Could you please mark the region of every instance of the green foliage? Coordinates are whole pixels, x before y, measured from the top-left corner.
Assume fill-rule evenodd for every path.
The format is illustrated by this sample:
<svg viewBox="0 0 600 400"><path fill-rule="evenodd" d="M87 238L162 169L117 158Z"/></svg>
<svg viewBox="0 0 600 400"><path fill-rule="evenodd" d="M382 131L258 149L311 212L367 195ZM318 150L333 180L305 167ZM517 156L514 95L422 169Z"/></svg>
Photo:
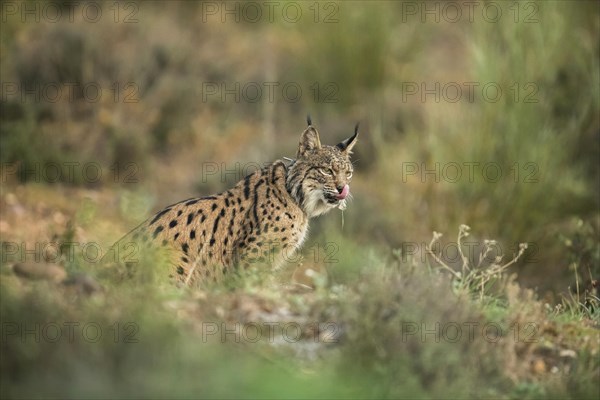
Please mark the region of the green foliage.
<svg viewBox="0 0 600 400"><path fill-rule="evenodd" d="M164 301L164 294L153 292L148 285L144 292L136 291L130 294L111 290L106 297L91 299L76 298L75 304L69 304L49 286L42 284L36 285L25 293L19 293L3 283L1 310L4 337L2 343L2 396L16 398L51 395L66 398L97 397L141 398L206 397L270 397L285 398L291 394L317 398L320 394L351 393L326 378L327 373L320 377L302 377L283 370L273 363L236 348L235 344L221 344L205 341L186 329L181 322L176 320L173 313L158 309L157 305ZM55 338L56 326L61 330L60 339L53 343L46 338ZM68 336L69 322L73 328L72 340ZM47 336L41 331L47 326ZM22 333L28 328L31 333Z"/></svg>
<svg viewBox="0 0 600 400"><path fill-rule="evenodd" d="M240 272L222 284L207 284L196 290L183 290L149 279L149 273L161 264L152 254L140 258L138 269L143 275L124 280L117 274L100 269L106 266L79 264L79 270L94 276L103 289L90 295L71 285L26 281L4 272L0 284L0 314L3 330L1 369L3 397L19 398L52 394L64 398L99 397L158 397L315 398L330 397L389 398L432 398L459 397L492 398L516 396L547 398L553 393L588 398L595 387L586 383L600 366L592 355L599 348L584 337L594 330L572 330L573 318L561 322L565 336L555 345L578 350L578 369L557 381L530 377L527 346L551 346L541 330L534 331L536 341L518 339L513 327L526 322L541 327L552 323L536 311L536 300L508 293L509 302L479 302L454 290L448 275L426 270L425 265L391 265L375 256L360 258L364 251L346 242L340 249L347 255L329 266L330 282L310 292L291 292L267 275L251 271ZM282 340L285 323L300 327L301 338ZM247 326L262 327L263 336L252 342L243 333ZM486 333L485 326L491 323L500 328L499 337ZM351 269L360 277L338 274L343 269ZM67 325L75 323L73 339L69 339ZM62 331L59 340L53 340L57 325ZM266 334L268 326L276 326L272 336ZM103 335L96 339L98 328Z"/></svg>
<svg viewBox="0 0 600 400"><path fill-rule="evenodd" d="M574 281L570 287L569 295L563 296L562 304L569 313L572 318L600 321L600 255L598 221L585 221L578 219L572 224L572 228L559 236L564 245L568 256L568 268L574 276Z"/></svg>
<svg viewBox="0 0 600 400"><path fill-rule="evenodd" d="M580 270L579 274L585 274L590 280L600 276L600 248L598 245L600 238L600 233L598 225L598 221L584 221L580 219L573 222L573 231L559 236L567 251L569 264L576 270Z"/></svg>

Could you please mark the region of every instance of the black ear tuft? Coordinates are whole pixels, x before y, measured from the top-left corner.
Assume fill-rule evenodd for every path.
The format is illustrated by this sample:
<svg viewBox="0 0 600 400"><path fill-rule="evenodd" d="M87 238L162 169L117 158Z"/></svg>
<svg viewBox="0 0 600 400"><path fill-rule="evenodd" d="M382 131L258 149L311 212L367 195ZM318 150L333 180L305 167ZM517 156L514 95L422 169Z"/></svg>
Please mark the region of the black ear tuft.
<svg viewBox="0 0 600 400"><path fill-rule="evenodd" d="M341 151L346 152L350 154L352 149L356 143L358 134L359 123L357 123L355 127L354 133L353 136L337 144L336 147L340 149Z"/></svg>
<svg viewBox="0 0 600 400"><path fill-rule="evenodd" d="M307 122L308 126L311 126L312 124L312 122L310 114L307 114Z"/></svg>

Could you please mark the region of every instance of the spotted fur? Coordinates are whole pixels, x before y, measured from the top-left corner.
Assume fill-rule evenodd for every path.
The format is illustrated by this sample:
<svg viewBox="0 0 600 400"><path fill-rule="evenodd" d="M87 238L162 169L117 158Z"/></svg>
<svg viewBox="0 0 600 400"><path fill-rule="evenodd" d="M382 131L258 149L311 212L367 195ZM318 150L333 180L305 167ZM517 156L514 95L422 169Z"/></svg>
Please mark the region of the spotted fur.
<svg viewBox="0 0 600 400"><path fill-rule="evenodd" d="M232 188L216 195L185 200L169 206L154 215L115 244L121 249L131 242L140 242L169 249L172 268L170 276L185 285L208 279L217 280L229 271L239 267L247 268L254 264L275 267L300 247L306 238L310 219L337 207L341 208L345 206L353 170L350 155L358 135L358 124L353 135L335 146L321 146L318 132L308 118L308 127L302 133L295 160L278 160L247 176Z"/></svg>

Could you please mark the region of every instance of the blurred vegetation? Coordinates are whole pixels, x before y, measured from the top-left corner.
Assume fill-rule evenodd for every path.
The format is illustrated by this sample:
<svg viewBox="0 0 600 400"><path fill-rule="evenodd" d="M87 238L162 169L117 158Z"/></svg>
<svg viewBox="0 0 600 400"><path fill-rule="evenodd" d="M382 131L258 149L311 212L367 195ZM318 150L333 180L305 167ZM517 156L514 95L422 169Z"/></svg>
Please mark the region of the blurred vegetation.
<svg viewBox="0 0 600 400"><path fill-rule="evenodd" d="M549 1L496 2L502 17L485 19L481 11L491 2L477 2L470 22L466 8L455 23L453 10L437 1L438 14L422 14L425 2L280 2L270 21L265 8L257 23L241 8L239 21L218 2L98 2L104 14L93 24L81 15L86 3L51 2L64 13L60 22L28 19L3 6L0 41L2 94L0 101L0 158L2 165L2 241L96 241L106 246L164 205L189 197L224 190L259 165L284 156L293 157L308 112L326 144L333 144L351 134L353 125L360 120L362 134L354 155L353 201L343 215L343 229L338 212L315 220L307 250L333 242L337 249L324 286L306 296L271 290L272 281L264 277L204 288L200 295L156 286L157 276L147 274L129 285L102 274L83 259L60 260L69 274L93 274L108 291L89 298L43 282L24 284L10 273L2 255L2 322L97 321L104 326L119 321L137 321L141 343L55 344L2 340L2 396L27 397L41 392L60 397L493 397L589 396L597 385L597 330L572 325L600 318L584 287L600 277L599 245L600 241L600 7L597 2ZM296 360L271 346L197 343L199 321L238 320L236 300L262 291L267 302L282 296L292 314L345 327L343 343L326 349L317 361ZM477 252L492 237L504 245L505 262L519 251L518 243L528 242L528 250L511 269L522 286L535 289L549 309L502 277L509 288L486 294L485 302L472 302L436 273L425 250L433 231L452 232L463 222L472 226L472 243ZM400 340L402 321L418 320L540 323L539 340L549 346L517 346L513 342L436 343ZM536 376L539 365L564 367L563 351L580 348L577 367L557 381ZM288 5L301 7L302 17L294 23L281 10ZM184 311L171 312L155 305L174 304ZM453 235L441 237L440 246L452 245ZM28 2L41 10L46 3Z"/></svg>
<svg viewBox="0 0 600 400"><path fill-rule="evenodd" d="M0 273L0 313L3 331L0 385L3 397L122 398L452 398L595 398L600 348L597 340L598 308L592 316L576 311L575 303L567 313L537 301L530 290L520 289L513 277L497 274L501 282L494 301L472 301L440 270L424 266L415 260L385 259L375 252L356 248L345 252L313 290L290 287L288 272L244 271L218 284L211 283L192 290L181 290L165 284L156 272L164 268L153 255L140 254L140 267L134 279L123 280L83 258L73 262L73 278L62 283L23 279L4 267ZM93 275L98 287L91 291L76 282L79 273Z"/></svg>

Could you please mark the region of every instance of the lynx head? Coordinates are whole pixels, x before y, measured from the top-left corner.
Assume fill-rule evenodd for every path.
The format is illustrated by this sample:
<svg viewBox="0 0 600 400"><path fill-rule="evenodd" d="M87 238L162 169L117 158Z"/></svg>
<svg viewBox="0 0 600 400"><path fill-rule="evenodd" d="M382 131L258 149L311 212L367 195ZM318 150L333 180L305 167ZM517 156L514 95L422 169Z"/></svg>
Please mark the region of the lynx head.
<svg viewBox="0 0 600 400"><path fill-rule="evenodd" d="M358 130L358 123L352 136L334 146L321 145L318 131L313 127L309 116L308 126L302 133L297 153L297 158L289 168L286 184L288 190L309 217L314 217L322 214L334 208L345 208L347 199L350 194L349 183L352 177L353 167L350 158L352 149L357 142Z"/></svg>

